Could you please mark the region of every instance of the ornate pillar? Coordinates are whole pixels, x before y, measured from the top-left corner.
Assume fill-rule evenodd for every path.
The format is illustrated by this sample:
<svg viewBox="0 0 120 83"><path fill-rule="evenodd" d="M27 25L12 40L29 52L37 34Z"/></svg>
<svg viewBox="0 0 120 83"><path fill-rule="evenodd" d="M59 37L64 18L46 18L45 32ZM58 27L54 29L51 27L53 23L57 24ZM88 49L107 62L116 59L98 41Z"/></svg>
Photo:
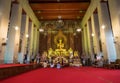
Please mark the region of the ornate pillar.
<svg viewBox="0 0 120 83"><path fill-rule="evenodd" d="M0 63L4 63L4 59L6 44L7 36L9 21L10 12L11 4L11 0L5 1L7 0L0 0Z"/></svg>
<svg viewBox="0 0 120 83"><path fill-rule="evenodd" d="M98 15L100 27L101 40L102 42L103 52L104 58L108 59L107 58L108 56L109 61L113 61L116 60L116 56L115 45L114 44L112 31L111 27L110 18L107 5L106 3L99 3L98 8Z"/></svg>

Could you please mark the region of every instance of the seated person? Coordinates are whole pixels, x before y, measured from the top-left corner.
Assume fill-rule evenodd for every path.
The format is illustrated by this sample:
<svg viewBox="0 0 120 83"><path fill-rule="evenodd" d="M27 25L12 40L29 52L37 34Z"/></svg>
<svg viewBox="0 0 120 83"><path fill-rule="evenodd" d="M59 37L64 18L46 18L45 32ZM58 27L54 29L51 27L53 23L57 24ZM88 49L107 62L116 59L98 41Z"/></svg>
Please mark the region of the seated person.
<svg viewBox="0 0 120 83"><path fill-rule="evenodd" d="M97 65L97 67L103 67L104 60L102 55L102 57L98 60Z"/></svg>
<svg viewBox="0 0 120 83"><path fill-rule="evenodd" d="M96 67L103 67L104 61L103 56L97 56L99 57L95 59L93 66Z"/></svg>
<svg viewBox="0 0 120 83"><path fill-rule="evenodd" d="M50 64L51 69L52 68L54 67L54 63L52 61Z"/></svg>
<svg viewBox="0 0 120 83"><path fill-rule="evenodd" d="M57 64L57 68L60 69L61 67L61 65L59 61Z"/></svg>
<svg viewBox="0 0 120 83"><path fill-rule="evenodd" d="M47 66L47 61L43 62L43 67L46 68Z"/></svg>

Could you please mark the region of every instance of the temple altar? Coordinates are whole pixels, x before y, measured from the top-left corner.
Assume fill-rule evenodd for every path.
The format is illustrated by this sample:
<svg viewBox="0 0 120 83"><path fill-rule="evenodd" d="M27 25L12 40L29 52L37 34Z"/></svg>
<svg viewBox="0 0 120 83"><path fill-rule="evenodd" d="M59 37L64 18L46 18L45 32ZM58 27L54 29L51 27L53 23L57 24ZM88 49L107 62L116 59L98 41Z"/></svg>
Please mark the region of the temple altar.
<svg viewBox="0 0 120 83"><path fill-rule="evenodd" d="M63 65L63 64L66 65L70 64L71 63L75 63L71 65L78 64L76 65L80 65L77 63L80 63L79 52L76 50L73 51L73 50L70 46L69 50L67 47L66 49L67 40L66 36L63 34L61 30L60 29L58 33L54 38L54 43L53 43L56 48L53 49L51 46L47 51L44 51L42 55L44 59L46 57L45 61L47 58L50 62L52 60L53 63L56 64L59 62L59 63Z"/></svg>

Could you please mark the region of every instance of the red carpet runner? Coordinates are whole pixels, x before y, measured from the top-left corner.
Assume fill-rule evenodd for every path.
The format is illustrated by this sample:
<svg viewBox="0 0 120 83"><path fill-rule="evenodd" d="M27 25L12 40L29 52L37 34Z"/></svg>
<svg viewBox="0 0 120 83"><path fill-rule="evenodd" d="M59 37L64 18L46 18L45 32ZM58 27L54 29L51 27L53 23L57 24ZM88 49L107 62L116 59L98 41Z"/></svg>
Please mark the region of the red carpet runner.
<svg viewBox="0 0 120 83"><path fill-rule="evenodd" d="M65 68L60 69L52 68L43 68L32 71L16 76L3 80L0 81L0 83L120 83L120 70L111 70L99 68L85 67L77 68L67 67Z"/></svg>

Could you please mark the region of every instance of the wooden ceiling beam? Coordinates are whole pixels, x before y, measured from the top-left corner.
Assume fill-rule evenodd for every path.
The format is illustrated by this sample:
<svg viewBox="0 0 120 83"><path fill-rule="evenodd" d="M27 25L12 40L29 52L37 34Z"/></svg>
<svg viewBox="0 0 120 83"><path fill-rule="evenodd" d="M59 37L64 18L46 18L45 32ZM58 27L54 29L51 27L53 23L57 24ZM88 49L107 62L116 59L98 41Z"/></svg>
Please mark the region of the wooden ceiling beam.
<svg viewBox="0 0 120 83"><path fill-rule="evenodd" d="M29 0L29 3L55 3L59 1L56 0ZM90 0L60 0L60 3L65 3L72 2L70 3L81 2L90 2Z"/></svg>
<svg viewBox="0 0 120 83"><path fill-rule="evenodd" d="M78 19L77 19L73 17L74 18L70 17L72 18L65 18L61 20L82 20L82 18ZM47 20L59 20L56 18L45 18L43 19L38 19L42 21L42 20L46 21Z"/></svg>
<svg viewBox="0 0 120 83"><path fill-rule="evenodd" d="M55 16L51 15L52 16L48 15L50 16L39 16L38 17L40 20L41 18L42 17L42 19L58 19L58 15L53 15ZM78 18L76 15L61 15L62 19L70 19L74 18L77 19ZM79 16L79 18L81 18L83 17L81 16Z"/></svg>
<svg viewBox="0 0 120 83"><path fill-rule="evenodd" d="M37 14L46 13L76 13L85 14L85 12L86 10L81 11L77 10L49 10L51 11L47 10L43 10L41 11L33 11Z"/></svg>
<svg viewBox="0 0 120 83"><path fill-rule="evenodd" d="M89 4L90 3L86 3L82 2L84 3L71 3L73 4L69 3L47 3L43 4L39 3L38 5L38 3L34 4L30 4L33 10L82 10L80 9L85 10L88 8Z"/></svg>
<svg viewBox="0 0 120 83"><path fill-rule="evenodd" d="M84 14L74 13L43 13L39 14L35 14L38 16L57 16L62 15L60 16L64 15L68 15L69 17L69 15L80 16L84 16Z"/></svg>
<svg viewBox="0 0 120 83"><path fill-rule="evenodd" d="M49 20L50 18L50 20L54 19L58 19L58 16L61 16L63 20L64 19L82 19L86 11L89 6L90 2L78 2L70 3L72 2L64 3L60 3L56 2L58 3L30 3L30 5L33 10L35 14L38 18L38 19L42 20L46 20L44 19Z"/></svg>

